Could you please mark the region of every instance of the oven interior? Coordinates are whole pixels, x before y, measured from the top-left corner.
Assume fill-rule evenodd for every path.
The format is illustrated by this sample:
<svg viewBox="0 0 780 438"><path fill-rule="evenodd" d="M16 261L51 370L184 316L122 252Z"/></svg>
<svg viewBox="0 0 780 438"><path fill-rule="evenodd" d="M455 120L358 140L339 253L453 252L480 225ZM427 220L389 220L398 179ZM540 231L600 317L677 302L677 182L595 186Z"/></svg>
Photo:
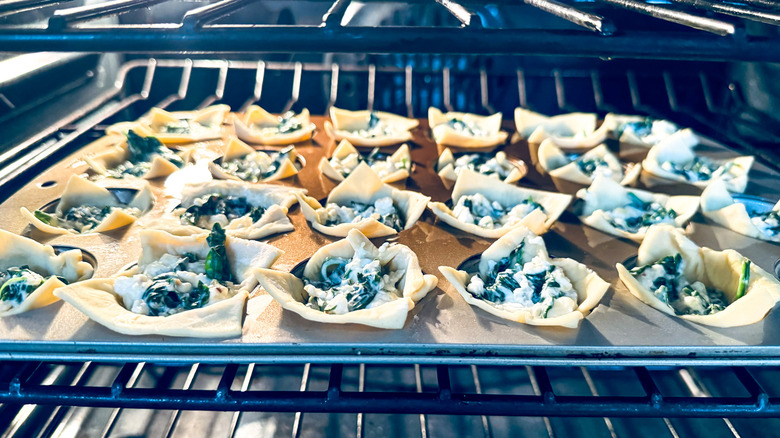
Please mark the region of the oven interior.
<svg viewBox="0 0 780 438"><path fill-rule="evenodd" d="M486 114L501 110L508 118L517 105L548 114L577 111L641 114L674 120L775 167L780 157L775 140L780 131L775 108L780 100L776 64L780 8L769 0L745 0L728 3L698 0L646 2L628 0L491 2L416 1L409 4L371 1L145 1L127 2L16 0L0 3L0 63L0 201L62 157L102 135L105 125L136 118L154 106L180 111L225 102L237 112L256 102L273 112L305 108L322 115L331 106L384 110L422 118L429 106ZM777 429L778 370L771 358L686 366L607 366L570 357L564 367L539 364L494 365L465 359L458 365L337 364L117 363L6 360L0 364L0 436L365 436L374 434L408 436L699 436L705 429L711 437L760 436Z"/></svg>

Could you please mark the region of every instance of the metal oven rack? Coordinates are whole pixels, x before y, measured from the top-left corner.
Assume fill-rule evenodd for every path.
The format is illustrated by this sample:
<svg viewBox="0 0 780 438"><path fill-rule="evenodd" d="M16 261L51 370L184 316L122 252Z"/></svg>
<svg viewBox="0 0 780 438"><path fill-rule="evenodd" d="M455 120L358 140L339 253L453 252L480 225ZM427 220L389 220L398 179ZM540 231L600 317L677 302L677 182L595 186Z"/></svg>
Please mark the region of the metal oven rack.
<svg viewBox="0 0 780 438"><path fill-rule="evenodd" d="M73 0L12 0L0 3L0 46L6 51L107 51L149 53L172 52L278 52L449 53L499 53L677 59L706 59L778 61L780 54L776 49L779 39L775 26L780 22L779 4L770 0L739 0L732 2L709 0L673 0L652 3L636 0L573 0L565 3L555 0L493 1L489 7L478 1L415 0L411 6L427 14L438 11L447 13L442 25L380 26L349 26L345 17L352 0L311 0L322 12L322 20L294 25L281 25L265 22L262 14L251 14L256 7L275 2L251 0L225 0L176 6L181 13L174 18L160 19L153 13L123 24L113 21L93 23L97 20L150 9L156 11L171 0L115 0L75 6ZM543 29L515 26L507 16L530 15L542 19ZM365 3L390 3L386 1L370 1Z"/></svg>

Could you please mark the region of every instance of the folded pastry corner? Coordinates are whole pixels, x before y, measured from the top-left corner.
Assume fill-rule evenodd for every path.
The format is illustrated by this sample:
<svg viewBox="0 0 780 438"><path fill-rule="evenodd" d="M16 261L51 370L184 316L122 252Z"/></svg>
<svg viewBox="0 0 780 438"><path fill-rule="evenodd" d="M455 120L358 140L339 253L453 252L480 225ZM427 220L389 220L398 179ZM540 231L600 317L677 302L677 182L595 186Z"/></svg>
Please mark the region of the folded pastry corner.
<svg viewBox="0 0 780 438"><path fill-rule="evenodd" d="M659 119L643 116L624 115L609 113L604 118L603 124L610 132L613 138L615 138L622 144L635 145L649 148L682 129L679 126L667 120Z"/></svg>
<svg viewBox="0 0 780 438"><path fill-rule="evenodd" d="M507 132L501 130L502 118L502 113L498 112L490 116L480 116L475 114L458 112L449 112L445 113L434 107L430 107L428 113L429 126L437 144L448 146L464 148L484 148L504 144L508 136Z"/></svg>
<svg viewBox="0 0 780 438"><path fill-rule="evenodd" d="M768 273L737 252L730 249L719 251L704 247L699 247L679 230L669 225L653 225L648 231L645 239L639 248L635 267L630 269L620 263L616 265L621 280L632 295L661 312L693 322L718 327L732 327L752 324L762 320L780 299L780 283Z"/></svg>
<svg viewBox="0 0 780 438"><path fill-rule="evenodd" d="M549 258L544 240L525 227L518 227L501 237L482 253L476 271L470 272L440 265L439 270L468 303L496 316L512 321L532 325L577 328L582 320L596 307L608 289L610 285L585 265L568 258Z"/></svg>
<svg viewBox="0 0 780 438"><path fill-rule="evenodd" d="M64 191L53 212L38 210L32 212L25 207L20 207L21 214L30 221L33 226L41 231L51 234L70 234L101 233L130 225L151 208L154 202L154 197L148 183L144 182L142 187L127 204L120 201L111 191L77 175L72 175L68 181Z"/></svg>
<svg viewBox="0 0 780 438"><path fill-rule="evenodd" d="M538 148L538 161L543 173L547 173L552 177L584 185L590 184L597 174L603 173L623 185L635 185L641 171L641 165L637 164L632 166L624 172L623 165L615 155L610 152L605 144L601 144L579 156L565 153L555 145L551 139L545 139Z"/></svg>
<svg viewBox="0 0 780 438"><path fill-rule="evenodd" d="M669 180L690 184L702 189L718 178L724 181L728 190L732 192L743 193L747 185L749 172L754 160L754 156L743 156L725 160L716 160L697 155L693 150L695 146L699 144L699 137L689 129L683 129L669 136L651 148L642 164L643 170L653 175Z"/></svg>
<svg viewBox="0 0 780 438"><path fill-rule="evenodd" d="M642 243L650 226L656 224L669 224L681 229L698 210L699 198L695 196L671 196L634 189L629 189L605 175L597 175L590 186L577 192L576 197L582 201L582 210L579 218L584 224L609 234Z"/></svg>
<svg viewBox="0 0 780 438"><path fill-rule="evenodd" d="M406 142L412 140L411 130L417 127L420 122L416 120L385 112L368 110L352 111L330 107L330 120L324 123L325 129L329 136L338 141L345 139L355 146L368 147L378 147L389 146Z"/></svg>
<svg viewBox="0 0 780 438"><path fill-rule="evenodd" d="M310 120L310 112L305 107L298 115L291 111L277 117L256 105L251 105L243 116L234 116L234 124L237 136L247 142L257 144L282 146L298 143L311 139L316 126Z"/></svg>
<svg viewBox="0 0 780 438"><path fill-rule="evenodd" d="M268 182L280 180L296 175L299 171L296 162L300 158L294 146L290 146L275 152L257 151L237 138L233 136L228 142L222 156L217 160L208 163L208 167L211 173L215 178L250 182L254 183L261 182Z"/></svg>
<svg viewBox="0 0 780 438"><path fill-rule="evenodd" d="M345 239L321 247L306 263L301 278L290 273L266 269L258 270L256 277L261 286L285 309L293 312L308 320L325 323L343 324L352 323L387 329L401 329L405 324L409 311L437 285L437 277L422 273L416 254L407 247L396 243L386 243L377 248L360 230L352 229Z"/></svg>
<svg viewBox="0 0 780 438"><path fill-rule="evenodd" d="M748 209L746 204L734 199L727 189L727 184L721 180L715 180L704 189L701 196L701 208L705 217L728 229L753 238L776 242L780 242L780 200L770 209L760 210Z"/></svg>
<svg viewBox="0 0 780 438"><path fill-rule="evenodd" d="M55 295L70 304L96 322L116 332L131 335L155 335L212 338L234 337L241 335L246 298L257 285L255 273L258 269L270 267L282 253L268 244L229 237L216 225L210 234L174 236L163 231L153 230L141 230L142 254L137 266L109 278L93 279L55 290Z"/></svg>
<svg viewBox="0 0 780 438"><path fill-rule="evenodd" d="M344 139L336 147L330 159L323 157L319 164L320 171L326 176L336 181L342 181L348 176L363 162L367 163L371 168L384 183L391 183L405 180L410 176L412 160L408 144L404 143L392 154L382 153L378 147L373 149L368 155L361 154L348 140Z"/></svg>
<svg viewBox="0 0 780 438"><path fill-rule="evenodd" d="M349 176L331 191L324 206L317 200L311 197L298 194L299 201L304 215L314 229L328 235L344 237L353 229L357 229L370 238L393 235L412 227L423 213L430 198L416 192L397 189L384 183L366 162L361 162Z"/></svg>
<svg viewBox="0 0 780 438"><path fill-rule="evenodd" d="M41 244L33 240L0 229L0 317L15 315L46 306L59 300L52 292L67 284L85 280L92 276L93 268L91 264L83 260L82 252L76 248L57 254L52 246Z"/></svg>
<svg viewBox="0 0 780 438"><path fill-rule="evenodd" d="M448 225L478 236L494 239L502 236L515 228L523 226L540 235L548 231L572 200L571 195L528 189L505 183L465 168L458 177L452 192L452 208L441 202L429 202L428 207L437 217Z"/></svg>

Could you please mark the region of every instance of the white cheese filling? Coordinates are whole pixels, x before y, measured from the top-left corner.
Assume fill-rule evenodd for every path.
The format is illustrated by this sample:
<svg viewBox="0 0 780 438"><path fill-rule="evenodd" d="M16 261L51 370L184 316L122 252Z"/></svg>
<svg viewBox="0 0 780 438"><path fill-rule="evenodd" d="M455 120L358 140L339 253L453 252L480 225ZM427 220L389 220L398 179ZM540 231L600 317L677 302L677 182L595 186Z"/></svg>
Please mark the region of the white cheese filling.
<svg viewBox="0 0 780 438"><path fill-rule="evenodd" d="M167 316L195 308L203 307L234 296L236 292L228 281L227 286L205 275L205 262L201 260L192 261L186 256L165 254L158 260L147 265L141 273L128 277L118 277L114 284L114 292L122 298L124 307L136 314L158 316Z"/></svg>
<svg viewBox="0 0 780 438"><path fill-rule="evenodd" d="M755 215L751 217L751 221L762 234L772 238L776 237L780 235L780 214L777 212L769 212L771 213Z"/></svg>
<svg viewBox="0 0 780 438"><path fill-rule="evenodd" d="M316 310L332 314L343 314L353 311L364 309L371 309L400 298L401 292L398 288L398 283L403 276L405 272L390 270L388 266L381 265L380 260L372 257L363 247L357 249L355 253L351 259L338 258L330 258L326 260L321 269L323 276L323 281L314 281L304 278L304 288L308 295L307 306ZM387 251L391 244L385 243L379 249L380 258Z"/></svg>
<svg viewBox="0 0 780 438"><path fill-rule="evenodd" d="M496 201L491 201L481 194L479 194L461 196L452 210L452 214L460 221L466 223L476 225L483 228L492 229L500 228L513 225L520 221L534 210L541 209L544 213L544 208L539 204L529 198L521 203L508 208Z"/></svg>
<svg viewBox="0 0 780 438"><path fill-rule="evenodd" d="M344 206L333 203L329 203L324 207L318 210L321 218L321 222L328 226L344 223L356 223L366 219L374 219L390 227L400 231L403 227L402 219L399 211L395 205L391 197L383 197L378 199L372 204L364 204L353 202L348 206Z"/></svg>
<svg viewBox="0 0 780 438"><path fill-rule="evenodd" d="M488 158L481 154L465 154L458 157L454 163L454 172L459 175L465 168L498 179L505 179L514 167L507 159L505 152L498 152L494 157Z"/></svg>

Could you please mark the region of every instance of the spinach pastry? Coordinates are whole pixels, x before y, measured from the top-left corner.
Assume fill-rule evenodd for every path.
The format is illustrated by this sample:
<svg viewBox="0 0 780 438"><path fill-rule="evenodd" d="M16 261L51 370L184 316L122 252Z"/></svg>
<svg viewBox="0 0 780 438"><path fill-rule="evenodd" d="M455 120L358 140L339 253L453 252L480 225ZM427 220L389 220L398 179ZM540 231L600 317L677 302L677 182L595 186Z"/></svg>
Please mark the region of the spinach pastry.
<svg viewBox="0 0 780 438"><path fill-rule="evenodd" d="M492 314L508 320L531 325L577 328L579 324L599 302L608 289L609 284L584 265L569 258L549 258L544 240L525 227L519 227L501 237L481 254L477 272L468 272L441 265L438 269L468 303Z"/></svg>
<svg viewBox="0 0 780 438"><path fill-rule="evenodd" d="M319 322L340 324L351 323L387 329L398 329L403 328L410 310L437 285L437 277L422 273L417 256L406 246L395 243L386 243L378 248L358 230L352 229L345 239L323 246L307 261L301 279L290 273L266 269L258 270L256 276L259 283L284 309L292 311L306 319Z"/></svg>
<svg viewBox="0 0 780 438"><path fill-rule="evenodd" d="M46 233L53 234L80 234L105 232L130 225L146 212L151 209L154 199L148 183L144 182L141 188L127 204L120 201L111 191L77 175L73 175L69 179L64 191L56 206L54 212L50 213L39 210L32 212L25 207L20 208L22 215L27 218L34 227Z"/></svg>
<svg viewBox="0 0 780 438"><path fill-rule="evenodd" d="M94 279L64 287L55 291L55 295L72 305L94 321L116 332L132 335L153 335L213 338L235 337L241 334L246 299L257 285L254 274L257 269L270 267L281 254L280 250L264 243L228 237L218 224L210 233L190 236L175 236L159 230L141 230L142 255L137 265L110 278Z"/></svg>
<svg viewBox="0 0 780 438"><path fill-rule="evenodd" d="M304 108L298 115L291 111L279 116L273 115L257 105L251 105L242 117L237 115L233 119L237 137L244 141L255 144L282 146L298 143L311 139L316 126L310 120L310 112Z"/></svg>
<svg viewBox="0 0 780 438"><path fill-rule="evenodd" d="M419 123L416 119L412 119L386 112L365 110L353 111L330 107L330 120L324 123L325 129L329 136L338 141L346 139L354 146L363 147L378 147L389 146L406 142L412 140L411 130L417 127Z"/></svg>
<svg viewBox="0 0 780 438"><path fill-rule="evenodd" d="M221 158L218 163L213 161L208 163L209 169L214 178L243 181L252 183L277 181L296 175L299 171L296 165L298 154L293 145L275 152L256 151L251 147L234 137L230 139Z"/></svg>
<svg viewBox="0 0 780 438"><path fill-rule="evenodd" d="M384 183L366 163L362 162L349 176L331 191L324 206L317 200L311 197L297 194L303 214L314 229L325 234L336 236L345 236L354 228L371 238L393 235L412 227L424 212L426 204L431 198L416 192L397 189Z"/></svg>
<svg viewBox="0 0 780 438"><path fill-rule="evenodd" d="M41 244L35 241L0 229L0 317L15 315L49 305L59 300L52 291L67 284L89 279L93 272L92 266L82 258L82 252L76 248L56 254L52 246Z"/></svg>
<svg viewBox="0 0 780 438"><path fill-rule="evenodd" d="M435 142L440 145L464 148L485 148L497 146L505 143L508 135L506 131L501 131L502 119L502 114L498 112L490 116L480 116L475 114L458 112L449 112L445 113L431 106L428 111L428 122Z"/></svg>
<svg viewBox="0 0 780 438"><path fill-rule="evenodd" d="M728 249L720 251L698 246L677 229L669 225L653 225L648 231L645 239L639 248L635 267L630 269L622 264L616 265L621 280L632 295L661 312L696 323L719 327L732 327L752 324L763 319L780 299L780 283L771 275L734 250Z"/></svg>

